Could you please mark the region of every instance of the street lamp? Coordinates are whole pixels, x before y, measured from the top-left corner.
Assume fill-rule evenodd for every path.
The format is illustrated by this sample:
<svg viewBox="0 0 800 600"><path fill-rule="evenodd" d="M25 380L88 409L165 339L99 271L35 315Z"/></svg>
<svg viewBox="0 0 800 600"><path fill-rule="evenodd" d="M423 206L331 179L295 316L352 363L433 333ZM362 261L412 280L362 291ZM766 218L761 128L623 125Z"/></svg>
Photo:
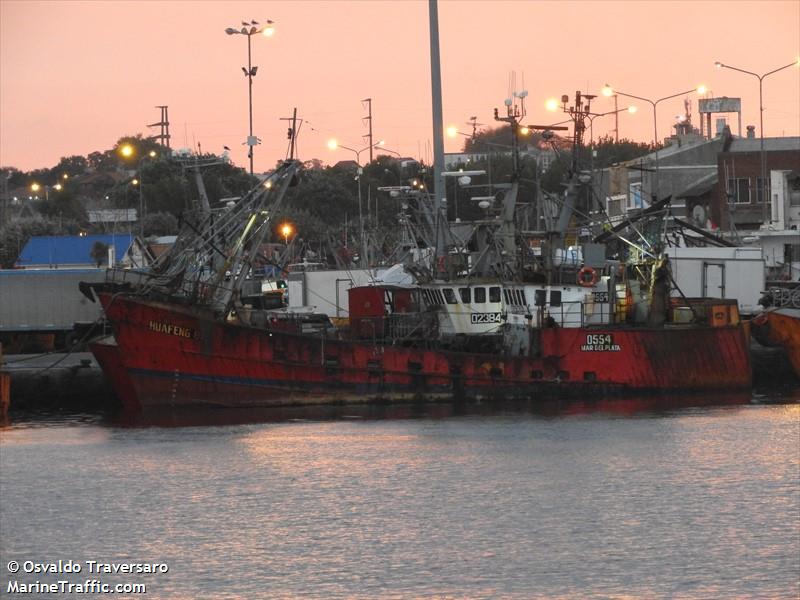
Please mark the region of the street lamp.
<svg viewBox="0 0 800 600"><path fill-rule="evenodd" d="M136 163L136 171L138 171L138 177L131 180L130 184L138 188L139 192L139 208L138 212L139 228L139 236L143 239L143 222L144 214L143 185L143 169L142 162L147 158L154 159L159 154L154 150L150 150L146 156L140 157ZM132 144L126 143L119 147L118 151L123 157L128 158L134 157L136 153L136 149ZM126 205L127 203L127 187L126 189Z"/></svg>
<svg viewBox="0 0 800 600"><path fill-rule="evenodd" d="M557 111L561 105L558 100L554 98L546 99L545 106L546 110L553 112Z"/></svg>
<svg viewBox="0 0 800 600"><path fill-rule="evenodd" d="M636 99L650 103L653 108L654 132L654 145L658 145L657 120L657 105L663 101L691 93L695 92L701 95L706 93L707 89L704 85L664 97L654 100L619 91L608 84L606 84L602 90L602 94L607 97L614 95L618 95Z"/></svg>
<svg viewBox="0 0 800 600"><path fill-rule="evenodd" d="M601 117L613 114L617 114L623 112L627 112L631 114L635 114L639 109L634 105L631 106L602 113L595 113L589 114L590 128L590 146L593 146L593 122L595 118Z"/></svg>
<svg viewBox="0 0 800 600"><path fill-rule="evenodd" d="M362 265L366 257L366 245L364 235L362 203L362 196L360 180L362 169L360 162L360 153L370 149L384 144L384 139L358 150L339 144L336 139L330 139L327 143L329 150L334 151L340 148L353 152L356 156L356 161L358 165L356 178L358 189L359 221L359 229L362 247L361 260Z"/></svg>
<svg viewBox="0 0 800 600"><path fill-rule="evenodd" d="M767 202L770 197L769 192L769 186L766 177L766 157L764 149L763 102L763 80L768 76L793 66L800 66L800 57L795 61L760 75L756 73L716 61L714 65L718 68L725 68L754 76L759 80L759 103L760 125L760 151L761 173L761 185L763 208L763 215L765 226L771 219L767 210Z"/></svg>
<svg viewBox="0 0 800 600"><path fill-rule="evenodd" d="M603 88L601 94L607 97L615 95L623 96L647 102L652 105L653 111L654 138L653 142L655 150L655 189L652 194L656 200L658 199L659 177L659 166L657 122L657 105L663 101L695 92L701 95L706 93L707 89L704 85L660 98L654 100L623 92L618 90L607 84Z"/></svg>
<svg viewBox="0 0 800 600"><path fill-rule="evenodd" d="M125 158L129 158L134 155L135 151L134 147L131 144L127 143L119 147L119 153Z"/></svg>
<svg viewBox="0 0 800 600"><path fill-rule="evenodd" d="M244 74L248 79L249 117L249 133L247 141L250 166L250 174L253 175L254 171L254 146L260 142L253 134L252 82L252 80L257 72L258 66L253 67L251 63L251 37L256 34L260 33L266 37L271 37L274 33L273 21L268 19L266 25L262 26L255 19L248 23L243 21L241 29L229 27L225 29L226 34L231 35L241 34L247 36L248 62L247 68L242 67Z"/></svg>
<svg viewBox="0 0 800 600"><path fill-rule="evenodd" d="M52 186L48 185L43 185L35 182L31 184L30 188L32 192L36 193L43 189L45 193L45 200L49 202L49 190L62 191L63 187L60 183L56 183L56 184Z"/></svg>
<svg viewBox="0 0 800 600"><path fill-rule="evenodd" d="M281 232L284 237L285 245L289 246L288 245L288 237L292 234L293 230L293 229L291 225L292 224L286 223L281 226Z"/></svg>

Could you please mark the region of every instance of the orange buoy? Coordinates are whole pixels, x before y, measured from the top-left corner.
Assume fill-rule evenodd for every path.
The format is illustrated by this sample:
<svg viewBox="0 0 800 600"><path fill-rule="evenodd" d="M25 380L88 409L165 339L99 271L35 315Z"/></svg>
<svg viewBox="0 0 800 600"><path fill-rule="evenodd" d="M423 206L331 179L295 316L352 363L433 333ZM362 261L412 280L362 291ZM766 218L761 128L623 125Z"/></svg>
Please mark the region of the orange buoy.
<svg viewBox="0 0 800 600"><path fill-rule="evenodd" d="M587 266L583 266L580 270L577 275L577 283L584 287L594 287L599 280L599 278L596 272L593 268Z"/></svg>

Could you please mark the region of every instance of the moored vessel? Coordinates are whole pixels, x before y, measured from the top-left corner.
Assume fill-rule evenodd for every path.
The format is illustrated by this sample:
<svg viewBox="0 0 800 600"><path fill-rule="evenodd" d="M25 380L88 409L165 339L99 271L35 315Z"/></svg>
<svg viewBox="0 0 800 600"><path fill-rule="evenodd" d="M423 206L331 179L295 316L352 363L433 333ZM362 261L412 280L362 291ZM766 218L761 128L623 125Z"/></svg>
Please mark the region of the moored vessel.
<svg viewBox="0 0 800 600"><path fill-rule="evenodd" d="M325 403L360 403L376 401L533 400L569 395L584 397L610 395L748 390L752 383L746 326L740 321L735 300L689 299L674 290L668 260L658 248L623 240L637 251L625 262L606 259L604 246L593 244L567 252L563 241L578 200L586 191L575 164L560 213L536 245L515 229L518 169L505 189L497 217L475 222L471 234L458 243L449 238L441 209L434 207L417 225L431 224L425 243L428 260L407 266L417 280L410 286L376 284L349 289L349 327L337 331L311 313L265 307L259 298L244 293L246 281L289 186L297 179L299 163L287 160L234 206L216 214L201 208L170 249L145 273L110 270L107 283L84 285L84 293L100 300L115 340L93 346L126 407L138 410L161 406L215 405L237 407ZM575 122L577 147L589 112L578 94ZM429 199L417 192L413 202L420 207L433 207ZM516 136L518 114L509 110L508 120Z"/></svg>
<svg viewBox="0 0 800 600"><path fill-rule="evenodd" d="M778 306L769 308L755 317L752 323L753 336L761 343L766 346L777 346L784 350L796 377L800 380L800 308L794 308L790 306Z"/></svg>

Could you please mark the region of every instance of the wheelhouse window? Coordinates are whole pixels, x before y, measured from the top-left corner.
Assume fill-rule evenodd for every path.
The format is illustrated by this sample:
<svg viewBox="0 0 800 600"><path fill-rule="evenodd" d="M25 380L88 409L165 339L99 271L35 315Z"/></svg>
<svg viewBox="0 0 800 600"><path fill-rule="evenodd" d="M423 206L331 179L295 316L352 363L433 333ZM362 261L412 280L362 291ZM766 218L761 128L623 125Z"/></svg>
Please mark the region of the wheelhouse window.
<svg viewBox="0 0 800 600"><path fill-rule="evenodd" d="M493 303L497 303L501 302L501 288L498 286L493 286L489 288L489 301Z"/></svg>
<svg viewBox="0 0 800 600"><path fill-rule="evenodd" d="M443 290L444 298L447 304L457 304L457 300L454 291L450 288L444 288Z"/></svg>
<svg viewBox="0 0 800 600"><path fill-rule="evenodd" d="M550 293L550 306L557 307L561 306L562 298L561 291L552 290Z"/></svg>
<svg viewBox="0 0 800 600"><path fill-rule="evenodd" d="M504 289L503 294L506 304L516 306L525 306L524 296L522 290L516 289Z"/></svg>
<svg viewBox="0 0 800 600"><path fill-rule="evenodd" d="M474 288L474 302L478 304L482 304L486 302L486 289L482 287Z"/></svg>
<svg viewBox="0 0 800 600"><path fill-rule="evenodd" d="M471 304L471 288L459 288L459 293L461 300L463 304Z"/></svg>

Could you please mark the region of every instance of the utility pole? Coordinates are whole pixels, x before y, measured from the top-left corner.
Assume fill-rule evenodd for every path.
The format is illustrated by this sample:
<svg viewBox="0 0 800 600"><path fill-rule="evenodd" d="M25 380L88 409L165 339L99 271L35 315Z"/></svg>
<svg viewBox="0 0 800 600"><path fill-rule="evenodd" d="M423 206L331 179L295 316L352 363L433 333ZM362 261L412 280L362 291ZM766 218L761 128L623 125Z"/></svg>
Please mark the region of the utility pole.
<svg viewBox="0 0 800 600"><path fill-rule="evenodd" d="M368 134L362 137L368 138L369 152L369 159L371 164L373 161L373 142L372 119L372 98L367 98L363 100L362 99L362 103L367 103L368 111L368 115L362 118L362 121L368 121Z"/></svg>
<svg viewBox="0 0 800 600"><path fill-rule="evenodd" d="M437 0L429 0L429 27L431 71L433 148L434 219L436 234L434 261L435 266L438 262L438 257L446 255L445 242L446 215L444 211L446 206L444 171L443 117L440 54L438 24L438 7Z"/></svg>
<svg viewBox="0 0 800 600"><path fill-rule="evenodd" d="M299 133L299 128L297 124L297 109L296 106L293 110L293 117L280 118L280 120L290 121L291 124L287 131L287 138L290 142L289 160L293 160L295 155L296 143L297 137ZM304 121L300 118L300 127Z"/></svg>

